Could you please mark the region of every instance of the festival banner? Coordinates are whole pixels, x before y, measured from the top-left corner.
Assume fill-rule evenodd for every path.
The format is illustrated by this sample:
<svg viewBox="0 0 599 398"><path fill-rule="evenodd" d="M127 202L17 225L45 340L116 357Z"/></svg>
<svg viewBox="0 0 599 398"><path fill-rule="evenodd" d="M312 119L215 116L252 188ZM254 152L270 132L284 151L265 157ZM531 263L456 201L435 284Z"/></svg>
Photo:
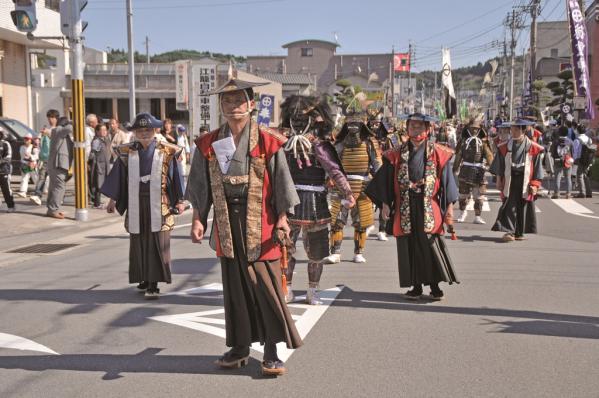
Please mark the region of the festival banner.
<svg viewBox="0 0 599 398"><path fill-rule="evenodd" d="M398 54L394 54L394 71L397 72L409 72L410 70L410 53L396 53Z"/></svg>
<svg viewBox="0 0 599 398"><path fill-rule="evenodd" d="M257 124L262 125L268 126L273 118L274 109L275 97L271 95L261 94L260 97L259 109L257 119Z"/></svg>
<svg viewBox="0 0 599 398"><path fill-rule="evenodd" d="M569 24L572 54L572 68L575 92L575 96L581 96L586 97L586 116L592 120L595 115L595 111L591 96L590 87L588 57L588 38L584 13L577 0L566 0Z"/></svg>
<svg viewBox="0 0 599 398"><path fill-rule="evenodd" d="M450 49L446 48L442 48L442 81L444 94L445 108L446 117L450 118L454 117L457 113L457 102L452 79L452 74L450 54Z"/></svg>

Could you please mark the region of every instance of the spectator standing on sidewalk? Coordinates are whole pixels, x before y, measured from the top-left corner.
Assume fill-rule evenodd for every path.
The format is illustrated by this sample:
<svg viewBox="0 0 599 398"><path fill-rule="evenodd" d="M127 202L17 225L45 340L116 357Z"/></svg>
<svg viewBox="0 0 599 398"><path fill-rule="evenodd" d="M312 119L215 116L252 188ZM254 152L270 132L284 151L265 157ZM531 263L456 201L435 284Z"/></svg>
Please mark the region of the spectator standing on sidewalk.
<svg viewBox="0 0 599 398"><path fill-rule="evenodd" d="M26 133L24 137L24 143L19 149L21 161L21 174L22 178L19 191L14 195L23 198L27 197L27 192L29 184L29 180L32 179L36 184L37 180L37 175L36 175L38 155L39 150L33 147L33 138L31 133Z"/></svg>
<svg viewBox="0 0 599 398"><path fill-rule="evenodd" d="M57 127L53 130L50 141L50 151L48 163L49 187L47 205L48 210L46 216L63 220L65 214L59 210L64 198L68 173L73 161L73 149L74 145L73 136L73 128L72 124L65 116L59 119Z"/></svg>
<svg viewBox="0 0 599 398"><path fill-rule="evenodd" d="M558 138L554 142L552 147L551 154L554 160L555 176L555 191L552 196L552 199L558 199L560 195L561 179L564 175L566 182L566 192L565 199L571 199L572 182L571 178L572 172L572 166L574 161L572 155L572 141L569 137L569 127L561 126L558 132Z"/></svg>
<svg viewBox="0 0 599 398"><path fill-rule="evenodd" d="M6 139L6 134L0 126L0 188L7 206L7 212L11 213L15 211L15 207L14 198L10 187L10 183L12 168L12 149L10 144Z"/></svg>
<svg viewBox="0 0 599 398"><path fill-rule="evenodd" d="M177 140L173 133L172 119L166 118L163 123L163 127L160 132L161 135L168 143L177 145Z"/></svg>
<svg viewBox="0 0 599 398"><path fill-rule="evenodd" d="M592 198L592 189L589 177L589 173L594 161L597 151L597 146L592 141L590 137L590 131L581 126L581 132L573 144L573 156L574 160L577 165L577 183L579 187L579 193L575 196L578 198Z"/></svg>
<svg viewBox="0 0 599 398"><path fill-rule="evenodd" d="M47 188L48 170L48 162L50 151L50 139L52 131L57 126L59 114L58 110L50 109L46 114L48 122L50 127L44 126L41 132L40 141L40 148L38 164L38 181L36 185L35 193L30 198L31 201L38 205L42 204L41 198L44 193L47 193L48 187Z"/></svg>
<svg viewBox="0 0 599 398"><path fill-rule="evenodd" d="M110 129L110 136L112 137L111 144L112 160L115 161L119 155L116 152L116 148L121 145L129 143L131 140L131 132L126 132L120 128L119 122L116 118L112 118L109 123Z"/></svg>
<svg viewBox="0 0 599 398"><path fill-rule="evenodd" d="M94 114L89 114L86 116L85 139L85 150L86 158L88 158L91 151L91 142L95 136L95 129L99 122L97 116Z"/></svg>
<svg viewBox="0 0 599 398"><path fill-rule="evenodd" d="M112 153L110 139L108 136L108 129L106 125L102 124L98 124L95 129L95 136L91 143L91 152L88 160L89 170L89 177L90 191L92 195L93 205L94 209L102 209L103 207L101 199L101 194L100 190L109 171L110 167L110 161Z"/></svg>

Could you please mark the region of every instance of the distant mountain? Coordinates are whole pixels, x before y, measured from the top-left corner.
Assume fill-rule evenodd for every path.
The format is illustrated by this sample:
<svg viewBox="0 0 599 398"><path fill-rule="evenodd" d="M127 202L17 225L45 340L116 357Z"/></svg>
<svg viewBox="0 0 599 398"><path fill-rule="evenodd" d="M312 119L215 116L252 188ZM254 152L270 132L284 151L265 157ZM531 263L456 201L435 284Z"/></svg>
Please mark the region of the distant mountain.
<svg viewBox="0 0 599 398"><path fill-rule="evenodd" d="M231 60L235 63L245 62L246 58L237 56L230 54L214 53L206 51L201 51L185 49L179 49L150 56L150 61L154 63L171 63L180 60L189 60L198 59L206 57L211 57L224 62ZM108 63L127 63L128 55L126 51L122 49L113 49L107 53ZM147 58L145 54L142 54L136 51L134 55L135 62L147 62Z"/></svg>

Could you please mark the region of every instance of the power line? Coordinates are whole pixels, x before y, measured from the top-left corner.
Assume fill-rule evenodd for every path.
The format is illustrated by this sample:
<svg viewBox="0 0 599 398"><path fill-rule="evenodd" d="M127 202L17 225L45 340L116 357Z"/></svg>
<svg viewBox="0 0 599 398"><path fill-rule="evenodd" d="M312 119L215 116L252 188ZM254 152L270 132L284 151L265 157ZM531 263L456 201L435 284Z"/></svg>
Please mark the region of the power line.
<svg viewBox="0 0 599 398"><path fill-rule="evenodd" d="M135 10L169 9L201 8L211 8L232 6L241 5L268 4L266 3L280 3L290 1L288 0L249 0L245 1L241 1L218 3L196 4L186 4L174 5L169 1L169 5L149 6L139 6L135 7ZM122 6L110 6L106 7L90 6L89 9L98 10L122 10L126 7Z"/></svg>
<svg viewBox="0 0 599 398"><path fill-rule="evenodd" d="M475 21L500 9L513 2L511 0L489 11L461 23L441 32L435 34L426 38L416 42L417 43L422 43L428 41L441 35L449 32L463 27L470 22Z"/></svg>

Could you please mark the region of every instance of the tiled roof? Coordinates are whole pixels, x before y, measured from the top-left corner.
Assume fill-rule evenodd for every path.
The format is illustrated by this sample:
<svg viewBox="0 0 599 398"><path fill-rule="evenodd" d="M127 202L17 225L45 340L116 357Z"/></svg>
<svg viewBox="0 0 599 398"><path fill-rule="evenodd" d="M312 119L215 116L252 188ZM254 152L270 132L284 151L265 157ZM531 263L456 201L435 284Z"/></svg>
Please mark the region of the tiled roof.
<svg viewBox="0 0 599 398"><path fill-rule="evenodd" d="M305 74L285 74L265 72L262 73L256 72L256 75L269 80L283 84L308 85L314 83L313 78Z"/></svg>

